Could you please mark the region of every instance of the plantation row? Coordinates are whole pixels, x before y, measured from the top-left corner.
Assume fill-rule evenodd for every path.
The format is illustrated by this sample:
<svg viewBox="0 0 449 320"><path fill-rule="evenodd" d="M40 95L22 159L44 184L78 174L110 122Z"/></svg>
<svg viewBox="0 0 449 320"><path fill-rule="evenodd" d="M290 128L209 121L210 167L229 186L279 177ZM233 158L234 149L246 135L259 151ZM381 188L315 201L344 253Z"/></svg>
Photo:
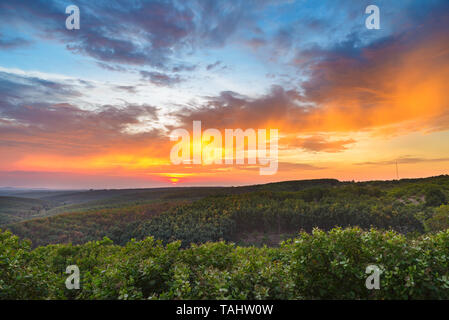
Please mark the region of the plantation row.
<svg viewBox="0 0 449 320"><path fill-rule="evenodd" d="M346 191L339 197L326 195L329 190L316 189L305 192L257 192L240 195L208 198L189 204L173 208L141 224L134 225L135 232L133 238L142 239L148 236L153 236L166 242L181 240L183 248L191 243L200 243L223 240L232 241L238 241L243 234L254 232L272 232L292 234L302 230L310 232L315 227L325 230L329 230L337 226L345 227L356 226L366 229L373 227L379 229L392 229L402 233L421 233L425 231L426 220L433 216L435 209L431 207L401 202L391 198L368 194L356 195L351 194Z"/></svg>
<svg viewBox="0 0 449 320"><path fill-rule="evenodd" d="M114 245L107 239L79 245L61 244L30 249L30 244L7 232L0 232L0 299L449 299L449 230L411 240L396 232L364 231L358 228L335 229L327 233L316 229L312 234L301 233L294 239L285 242L278 248L240 247L222 242L193 245L182 250L180 241L164 245L151 237L141 241L132 241L123 246ZM80 290L67 290L64 284L68 275L64 273L68 265L76 265L80 268L81 286ZM377 265L382 271L379 290L368 290L364 284L368 276L365 271L368 265Z"/></svg>

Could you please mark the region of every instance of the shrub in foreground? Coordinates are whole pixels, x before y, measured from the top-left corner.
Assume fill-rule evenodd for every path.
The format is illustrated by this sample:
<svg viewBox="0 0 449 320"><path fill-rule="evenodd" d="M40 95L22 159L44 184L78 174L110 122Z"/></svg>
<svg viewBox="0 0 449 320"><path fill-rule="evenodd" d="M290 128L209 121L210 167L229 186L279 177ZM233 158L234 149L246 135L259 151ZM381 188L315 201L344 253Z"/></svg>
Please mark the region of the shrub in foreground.
<svg viewBox="0 0 449 320"><path fill-rule="evenodd" d="M164 245L150 237L141 241L130 241L124 247L115 245L108 239L77 245L50 245L32 250L27 242L23 242L9 232L0 232L0 298L5 299L449 299L449 230L415 239L409 239L393 231L383 232L375 230L363 231L358 228L336 229L326 232L316 229L311 233L301 233L295 238L285 242L278 248L239 247L229 243L217 242L194 245L183 249L179 241ZM81 290L66 290L64 283L68 275L64 273L67 266L75 264L79 267L81 274ZM379 290L368 290L365 286L365 281L368 276L365 272L367 265L378 265L382 270Z"/></svg>

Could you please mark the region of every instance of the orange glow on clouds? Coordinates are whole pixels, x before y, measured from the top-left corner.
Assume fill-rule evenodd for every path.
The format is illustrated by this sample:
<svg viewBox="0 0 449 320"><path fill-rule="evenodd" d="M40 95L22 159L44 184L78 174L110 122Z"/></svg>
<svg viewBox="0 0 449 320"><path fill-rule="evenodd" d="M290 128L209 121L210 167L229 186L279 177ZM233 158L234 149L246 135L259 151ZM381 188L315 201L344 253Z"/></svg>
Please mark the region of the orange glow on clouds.
<svg viewBox="0 0 449 320"><path fill-rule="evenodd" d="M93 119L73 106L59 105L50 111L49 115L70 113L73 117L82 114L82 118L74 122L86 125L81 129L62 126L62 130L29 132L27 127L9 120L0 118L1 140L0 177L22 172L60 173L81 176L95 174L100 181L112 177L150 184L154 181L167 184L198 185L250 184L293 179L334 178L346 180L395 179L395 169L390 162L400 158L400 176L419 177L449 173L449 39L447 30L438 30L410 45L386 44L363 50L360 59L341 57L317 62L312 67L303 93L276 88L272 92L257 98L233 97L220 104L226 95L219 97L208 105L195 108L178 116L180 125L189 130L193 120L203 120L203 128L232 129L278 129L280 134L279 147L279 169L276 175L264 178L259 175L259 165L173 165L170 161L170 151L175 142L170 141L167 132L154 132L127 136L119 125L109 132L107 126L97 132L97 121L107 116L95 114ZM131 117L114 109L108 119L114 124L121 117ZM308 108L299 107L299 103L307 103Z"/></svg>

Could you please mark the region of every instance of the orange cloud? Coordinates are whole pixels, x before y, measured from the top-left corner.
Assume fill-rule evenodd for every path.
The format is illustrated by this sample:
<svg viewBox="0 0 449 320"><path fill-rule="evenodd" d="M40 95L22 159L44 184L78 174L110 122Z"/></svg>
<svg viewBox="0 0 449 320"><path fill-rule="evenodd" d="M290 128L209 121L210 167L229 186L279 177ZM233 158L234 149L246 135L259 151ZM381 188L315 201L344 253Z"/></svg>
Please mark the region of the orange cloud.
<svg viewBox="0 0 449 320"><path fill-rule="evenodd" d="M193 184L198 183L243 183L247 181L261 181L318 177L365 177L365 173L361 173L348 165L355 153L344 157L339 155L359 150L359 137L352 136L362 132L369 135L364 142L366 150L357 154L358 158L377 156L378 150L369 150L370 143L398 135L405 135L419 131L426 132L448 131L449 127L449 34L441 20L389 38L361 49L353 48L346 51L318 49L298 53L297 68L308 77L293 90L274 85L268 94L253 98L226 91L215 97L207 97L206 104L190 106L170 115L179 122L179 126L190 130L194 120L202 121L203 129L214 128L221 130L228 128L279 129L281 149L279 171L277 177L265 178L258 177L258 166L173 166L169 160L170 150L174 143L169 141L166 130L151 128L146 132L132 133L127 130L131 125L142 125L142 117L159 123L158 108L148 105L104 106L92 112L68 103L14 106L9 104L12 97L1 102L0 134L0 170L6 172L40 171L54 174L63 172L121 177L131 176L146 181ZM419 168L419 162L409 161L403 164L411 166L421 175L444 172L444 161L438 161L438 168ZM391 163L368 159L360 162L372 163L380 167ZM382 177L385 173L380 169L371 176ZM399 158L390 151L386 158ZM325 157L315 157L315 153L325 153ZM302 153L313 153L306 160ZM438 159L447 159L440 155L431 155Z"/></svg>

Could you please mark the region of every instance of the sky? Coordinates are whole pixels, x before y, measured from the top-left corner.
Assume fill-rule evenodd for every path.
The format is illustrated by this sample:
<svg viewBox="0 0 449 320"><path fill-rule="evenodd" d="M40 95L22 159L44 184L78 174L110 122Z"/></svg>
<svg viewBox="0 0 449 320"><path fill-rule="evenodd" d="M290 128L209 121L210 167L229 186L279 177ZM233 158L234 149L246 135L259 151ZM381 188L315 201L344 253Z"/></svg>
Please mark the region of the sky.
<svg viewBox="0 0 449 320"><path fill-rule="evenodd" d="M400 178L449 174L449 2L445 0L339 0L260 0L106 1L0 0L0 187L87 188L131 188L206 185L245 185L287 180L334 178L345 181L390 180L397 178L396 163ZM191 133L193 121L201 121L202 129L278 129L278 171L272 175L260 175L260 164L172 164L169 153L177 142L170 139L173 129L184 128ZM80 29L66 29L66 8L69 4L78 6L80 13ZM380 29L367 29L365 22L369 15L364 10L371 4L379 7Z"/></svg>

